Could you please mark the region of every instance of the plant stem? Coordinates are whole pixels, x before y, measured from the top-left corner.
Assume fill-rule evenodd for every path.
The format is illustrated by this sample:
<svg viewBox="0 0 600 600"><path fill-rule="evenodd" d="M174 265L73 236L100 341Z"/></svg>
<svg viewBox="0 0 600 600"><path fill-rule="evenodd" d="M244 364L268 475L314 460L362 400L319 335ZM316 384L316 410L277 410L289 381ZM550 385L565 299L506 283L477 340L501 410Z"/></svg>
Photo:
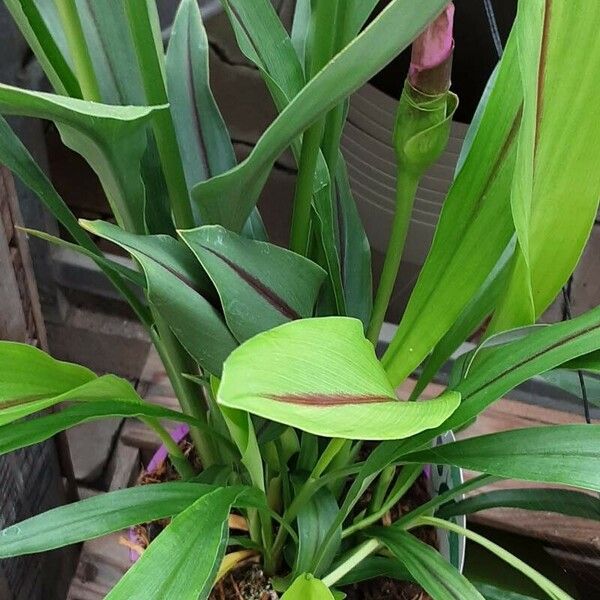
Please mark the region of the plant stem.
<svg viewBox="0 0 600 600"><path fill-rule="evenodd" d="M189 194L171 113L169 108L155 113L153 121L153 129L166 182L175 223L178 228L187 229L194 227L195 223L189 200ZM157 106L169 104L161 61L148 8L147 0L125 0L129 24L134 42L142 80L148 103Z"/></svg>
<svg viewBox="0 0 600 600"><path fill-rule="evenodd" d="M374 512L360 521L343 530L342 534L342 538L348 537L357 531L361 530L373 524L383 517L389 510L395 506L408 490L422 471L422 465L412 465L410 466L405 466L389 496L379 509Z"/></svg>
<svg viewBox="0 0 600 600"><path fill-rule="evenodd" d="M381 544L377 539L372 539L366 541L359 546L341 563L330 573L322 579L323 583L328 587L332 587L334 585L345 575L371 554L381 548Z"/></svg>
<svg viewBox="0 0 600 600"><path fill-rule="evenodd" d="M97 102L101 101L101 95L96 76L79 16L76 5L75 0L55 0L56 7L64 30L77 77L81 90L84 99Z"/></svg>
<svg viewBox="0 0 600 600"><path fill-rule="evenodd" d="M143 419L156 433L167 450L172 463L183 481L193 478L196 474L192 466L183 453L181 449L168 432L160 423L157 418L147 417Z"/></svg>
<svg viewBox="0 0 600 600"><path fill-rule="evenodd" d="M372 315L367 331L367 338L376 346L398 273L416 193L419 181L419 176L408 169L400 168L398 174L396 197L396 205L391 234L379 283L374 303Z"/></svg>
<svg viewBox="0 0 600 600"><path fill-rule="evenodd" d="M207 418L200 401L196 385L184 377L182 373L189 373L196 369L196 365L176 338L163 318L154 311L156 329L152 336L153 342L159 354L182 409L185 413L194 417L203 423L207 424ZM190 426L190 435L194 443L204 470L216 462L212 441L196 427Z"/></svg>
<svg viewBox="0 0 600 600"><path fill-rule="evenodd" d="M319 119L304 132L300 156L294 201L290 237L290 250L305 256L307 254L310 232L310 219L314 177L322 139L324 126L324 119ZM317 0L310 28L311 42L309 77L313 78L330 59L334 51L335 37L332 33L335 29L338 0Z"/></svg>

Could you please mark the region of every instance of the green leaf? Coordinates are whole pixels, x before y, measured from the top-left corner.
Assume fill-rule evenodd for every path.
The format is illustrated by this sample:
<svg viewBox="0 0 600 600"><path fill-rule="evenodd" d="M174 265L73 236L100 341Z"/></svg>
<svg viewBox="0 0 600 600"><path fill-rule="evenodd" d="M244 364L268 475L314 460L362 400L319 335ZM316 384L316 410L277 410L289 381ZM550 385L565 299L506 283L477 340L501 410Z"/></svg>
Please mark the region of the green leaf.
<svg viewBox="0 0 600 600"><path fill-rule="evenodd" d="M534 322L551 303L574 269L585 246L598 211L600 195L600 175L596 167L600 158L600 147L597 142L600 131L600 108L597 102L597 87L590 77L585 77L582 65L592 73L600 69L600 51L595 24L600 18L600 5L594 3L575 13L562 3L550 3L543 0L535 0L519 4L515 27L524 100L518 140L518 153L511 194L511 208L519 242L510 279L491 326L495 332Z"/></svg>
<svg viewBox="0 0 600 600"><path fill-rule="evenodd" d="M294 568L292 573L293 577L308 571L323 541L324 537L333 523L339 511L338 503L328 487L321 487L300 510L297 517L298 544ZM341 525L336 530L333 545L335 550L328 555L323 562L315 567L314 572L316 576L322 576L333 560L341 543Z"/></svg>
<svg viewBox="0 0 600 600"><path fill-rule="evenodd" d="M166 70L169 99L187 182L189 188L198 183L234 167L236 163L233 147L223 119L214 99L209 83L209 50L208 41L197 2L193 0L184 0L180 5L174 21L166 58Z"/></svg>
<svg viewBox="0 0 600 600"><path fill-rule="evenodd" d="M25 228L21 229L28 234L41 239L53 244L90 258L104 269L116 273L126 280L141 288L145 288L146 284L144 276L139 272L109 258L105 255L100 255L95 252L75 243L69 242L57 236L52 235L42 231Z"/></svg>
<svg viewBox="0 0 600 600"><path fill-rule="evenodd" d="M521 489L503 489L478 494L459 501L446 504L436 511L436 516L445 519L453 516L470 514L495 507L514 508L536 511L552 512L575 517L600 520L600 500L596 497L591 495L569 490L529 488Z"/></svg>
<svg viewBox="0 0 600 600"><path fill-rule="evenodd" d="M59 411L48 415L29 420L11 423L0 427L0 455L47 440L60 432L85 422L112 417L148 417L161 418L188 423L202 429L202 424L193 417L152 404L139 401L116 399L105 399L101 400L91 400L63 408Z"/></svg>
<svg viewBox="0 0 600 600"><path fill-rule="evenodd" d="M202 496L215 490L214 486L196 483L169 482L135 487L103 494L70 504L58 507L18 523L0 531L0 558L42 552L95 538L138 524L171 517L186 509L196 500Z"/></svg>
<svg viewBox="0 0 600 600"><path fill-rule="evenodd" d="M144 104L146 100L131 34L127 25L124 3L115 3L110 0L77 0L77 7L86 40L103 101L109 104L128 105L137 105Z"/></svg>
<svg viewBox="0 0 600 600"><path fill-rule="evenodd" d="M567 594L552 582L515 556L501 547L482 536L448 521L431 517L423 517L419 520L419 524L431 525L435 527L440 527L459 534L476 543L482 546L521 572L530 579L544 591L554 600L573 600L573 598Z"/></svg>
<svg viewBox="0 0 600 600"><path fill-rule="evenodd" d="M346 164L341 153L338 162L335 185L337 200L337 214L339 223L340 241L340 257L346 312L348 316L360 319L366 329L370 320L373 302L372 289L371 254L370 245L368 240L350 188Z"/></svg>
<svg viewBox="0 0 600 600"><path fill-rule="evenodd" d="M522 100L519 90L516 41L514 34L509 40L499 67L498 76L489 97L467 159L452 185L445 200L432 246L418 279L398 329L383 358L382 362L394 384L400 383L417 367L454 324L465 308L480 289L498 262L514 233L514 226L510 215L509 196L516 151L515 137L518 130L520 108Z"/></svg>
<svg viewBox="0 0 600 600"><path fill-rule="evenodd" d="M99 220L91 221L80 219L81 226L91 233L118 245L134 256L142 256L155 262L184 281L188 282L190 286L206 294L213 289L206 274L186 245L167 235L140 235L126 231L111 223Z"/></svg>
<svg viewBox="0 0 600 600"><path fill-rule="evenodd" d="M3 384L0 388L0 408L24 400L32 400L62 394L96 379L96 375L90 370L80 365L56 360L46 353L31 345L8 341L0 341L0 380Z"/></svg>
<svg viewBox="0 0 600 600"><path fill-rule="evenodd" d="M318 292L326 273L309 260L290 251L268 243L245 239L219 226L206 226L194 230L180 231L180 235L196 256L212 280L219 294L228 326L239 341L243 341L261 332L291 320L311 316Z"/></svg>
<svg viewBox="0 0 600 600"><path fill-rule="evenodd" d="M11 15L29 46L34 53L54 89L59 93L81 99L81 91L76 77L62 50L55 40L34 0L5 0L5 4Z"/></svg>
<svg viewBox="0 0 600 600"><path fill-rule="evenodd" d="M397 528L378 528L369 531L372 535L381 541L406 568L417 583L421 585L427 593L437 600L484 600L483 597L469 581L453 566L442 557L437 550L426 544L407 532Z"/></svg>
<svg viewBox="0 0 600 600"><path fill-rule="evenodd" d="M334 597L328 587L320 580L307 573L305 573L296 578L290 587L282 597L282 600L334 600Z"/></svg>
<svg viewBox="0 0 600 600"><path fill-rule="evenodd" d="M444 0L425 0L417 5L407 0L393 0L363 33L341 52L300 91L261 137L250 156L233 170L195 187L191 193L206 223L219 223L230 229L239 231L255 204L275 160L308 126L354 91L406 47L445 4Z"/></svg>
<svg viewBox="0 0 600 600"><path fill-rule="evenodd" d="M223 363L227 357L237 347L237 342L225 324L219 312L199 293L189 283L156 262L136 252L132 252L140 263L147 279L148 289L148 300L164 319L181 343L202 368L217 376L221 374Z"/></svg>
<svg viewBox="0 0 600 600"><path fill-rule="evenodd" d="M508 478L569 485L591 490L600 491L600 471L597 467L600 459L600 425L577 424L578 425L550 426L520 429L476 437L440 446L434 449L408 454L401 460L412 463L448 464L481 472Z"/></svg>
<svg viewBox="0 0 600 600"><path fill-rule="evenodd" d="M143 220L145 196L140 171L140 162L147 145L145 128L153 112L166 109L162 107L122 107L106 105L40 92L32 92L0 84L0 113L33 117L52 120L59 129L63 142L70 148L82 155L96 172L102 184L108 200L118 222L128 230L143 233L145 229Z"/></svg>
<svg viewBox="0 0 600 600"><path fill-rule="evenodd" d="M353 36L357 35L367 21L369 17L373 12L378 4L379 0L348 0L349 7L347 8L346 13L350 21L349 29Z"/></svg>
<svg viewBox="0 0 600 600"><path fill-rule="evenodd" d="M204 600L208 598L215 577L226 549L228 529L228 517L231 508L240 494L239 490L223 487L201 497L174 518L169 526L163 530L138 560L107 596L107 600L162 600L166 598L176 598L180 600Z"/></svg>
<svg viewBox="0 0 600 600"><path fill-rule="evenodd" d="M231 354L225 365L217 400L221 405L242 410L322 436L339 438L380 440L406 438L420 431L441 425L459 405L459 394L450 393L430 402L418 403L399 401L376 357L372 346L364 336L361 322L352 318L331 317L294 321L253 337Z"/></svg>
<svg viewBox="0 0 600 600"><path fill-rule="evenodd" d="M291 32L290 36L292 45L298 57L299 62L302 66L306 66L306 48L308 39L311 15L311 0L297 0L295 6Z"/></svg>
<svg viewBox="0 0 600 600"><path fill-rule="evenodd" d="M411 399L418 398L421 393L433 379L443 365L461 345L493 311L505 283L509 268L509 260L513 253L514 249L511 244L507 249L475 295L472 298L455 321L435 347L433 351L424 363L422 372L415 387L411 393Z"/></svg>
<svg viewBox="0 0 600 600"><path fill-rule="evenodd" d="M581 384L578 372L567 369L554 369L539 376L547 383L565 391L581 400L582 393ZM600 379L596 374L588 372L582 372L583 378L588 400L595 405L600 406Z"/></svg>

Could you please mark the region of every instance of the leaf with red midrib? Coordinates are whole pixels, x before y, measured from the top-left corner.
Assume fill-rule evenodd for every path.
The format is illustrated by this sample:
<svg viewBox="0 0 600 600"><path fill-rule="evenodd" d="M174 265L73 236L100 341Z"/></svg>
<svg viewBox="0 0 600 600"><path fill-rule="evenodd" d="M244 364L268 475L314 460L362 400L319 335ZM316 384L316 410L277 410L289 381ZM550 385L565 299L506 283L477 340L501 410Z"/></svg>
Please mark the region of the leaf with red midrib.
<svg viewBox="0 0 600 600"><path fill-rule="evenodd" d="M343 317L326 317L293 321L253 337L231 353L225 363L217 400L221 405L244 411L318 435L337 438L378 440L403 439L425 430L441 426L457 407L460 401L460 394L449 392L434 400L425 402L408 402L398 400L372 346L364 336L362 324L359 320Z"/></svg>

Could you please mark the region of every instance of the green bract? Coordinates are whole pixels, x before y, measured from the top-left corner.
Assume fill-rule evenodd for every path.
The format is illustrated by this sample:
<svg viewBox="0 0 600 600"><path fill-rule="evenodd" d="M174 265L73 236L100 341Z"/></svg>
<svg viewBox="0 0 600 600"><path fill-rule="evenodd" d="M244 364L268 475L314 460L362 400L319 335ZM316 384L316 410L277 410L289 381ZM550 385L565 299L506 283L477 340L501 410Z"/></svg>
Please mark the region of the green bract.
<svg viewBox="0 0 600 600"><path fill-rule="evenodd" d="M591 402L600 399L600 306L561 324L531 327L571 275L588 238L600 196L600 118L596 75L600 68L600 2L520 0L516 22L470 126L430 249L390 345L378 349L380 331L393 293L418 185L446 145L458 99L450 90L453 6L446 0L297 0L289 33L270 0L221 0L241 53L256 67L278 113L241 162L211 88L209 29L196 0L181 0L171 29L162 33L155 0L4 0L54 92L26 91L0 82L0 113L54 121L64 143L83 157L99 177L113 215L111 221L78 221L4 118L0 117L0 160L36 194L69 235L62 240L45 232L28 232L95 260L140 320L161 358L181 409L172 410L144 401L126 380L55 360L35 347L0 341L0 455L39 442L82 422L117 416L139 418L157 433L182 481L134 487L62 506L0 531L0 559L46 551L156 520L173 519L107 597L113 600L207 600L218 578L233 573L243 559L257 560L282 600L340 600L345 586L385 576L419 585L435 600L462 600L513 596L506 590L468 580L454 551L446 556L413 535L421 525L479 544L557 600L570 598L556 584L495 543L453 521L456 517L495 507L551 511L599 521L598 501L585 490L600 491L600 432L598 424L539 427L444 442L511 389L537 375L572 394L586 380ZM397 191L389 246L376 290L373 286L370 247L354 197L341 143L351 95L418 38L389 139L396 151ZM287 248L271 241L259 212L261 195L276 160L289 148L298 169ZM382 528L429 464L446 465L452 486ZM445 362L485 323L477 348L456 359L447 389L432 401L417 400ZM164 423L185 422L203 468L199 473L166 431ZM479 489L508 478L578 487L584 490ZM95 244L97 237L118 245L129 254L129 263L116 262ZM410 400L399 400L396 388L421 368ZM230 536L228 524L232 509L248 529ZM482 473L461 485L460 468ZM435 61L423 61L422 51L432 51Z"/></svg>

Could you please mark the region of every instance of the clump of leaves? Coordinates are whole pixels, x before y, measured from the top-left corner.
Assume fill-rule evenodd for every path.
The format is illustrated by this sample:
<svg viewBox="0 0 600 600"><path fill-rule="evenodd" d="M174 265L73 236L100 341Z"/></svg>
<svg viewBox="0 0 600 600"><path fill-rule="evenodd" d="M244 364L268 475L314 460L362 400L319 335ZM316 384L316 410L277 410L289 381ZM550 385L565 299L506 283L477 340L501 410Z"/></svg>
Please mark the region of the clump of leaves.
<svg viewBox="0 0 600 600"><path fill-rule="evenodd" d="M0 532L0 558L44 551L154 520L173 519L108 597L191 600L208 597L216 581L251 550L285 600L342 597L337 587L385 575L418 583L435 600L483 598L479 590L435 549L414 536L415 527L432 526L471 539L521 571L555 600L570 596L510 553L451 519L494 506L556 511L598 520L597 502L581 492L516 490L463 496L499 478L562 484L600 492L600 427L574 425L509 431L431 447L442 434L465 425L519 383L557 368L561 383L572 370L600 371L600 307L560 325L530 328L572 273L597 213L600 190L600 117L593 74L600 69L597 29L600 6L522 0L510 39L473 120L429 253L396 334L380 361L374 350L398 270L416 188L445 145L457 98L449 91L453 8L446 0L392 0L364 27L377 4L376 0L297 0L292 31L288 34L268 0L222 0L240 48L261 74L279 112L245 161L237 164L231 141L209 85L209 47L199 8L193 0L182 0L164 52L154 1L4 0L44 70L55 93L34 92L0 84L0 112L53 120L65 144L86 158L101 181L117 223L77 221L5 120L0 120L0 159L35 192L71 235L71 242L35 233L91 257L122 294L146 328L163 361L182 409L173 411L144 402L126 381L55 360L30 346L0 342L0 453L34 444L80 422L114 416L139 416L159 435L182 479L118 491L49 511ZM394 139L398 165L397 204L385 266L373 303L369 247L352 195L340 142L350 94L414 41L412 66L399 103ZM299 166L288 250L270 243L256 205L275 160L289 146ZM382 527L382 519L402 499L427 463L480 471L480 477L442 493ZM432 401L399 401L394 390L420 365L424 367L412 397L416 399L444 362L491 315L485 343L459 360L448 389ZM204 471L198 474L161 424L160 418L187 423ZM129 268L114 262L99 250L89 233L118 244L132 256ZM229 537L228 520L233 508L247 520L248 535ZM370 454L360 453L365 440L374 443ZM57 413L41 412L61 403L69 403Z"/></svg>

